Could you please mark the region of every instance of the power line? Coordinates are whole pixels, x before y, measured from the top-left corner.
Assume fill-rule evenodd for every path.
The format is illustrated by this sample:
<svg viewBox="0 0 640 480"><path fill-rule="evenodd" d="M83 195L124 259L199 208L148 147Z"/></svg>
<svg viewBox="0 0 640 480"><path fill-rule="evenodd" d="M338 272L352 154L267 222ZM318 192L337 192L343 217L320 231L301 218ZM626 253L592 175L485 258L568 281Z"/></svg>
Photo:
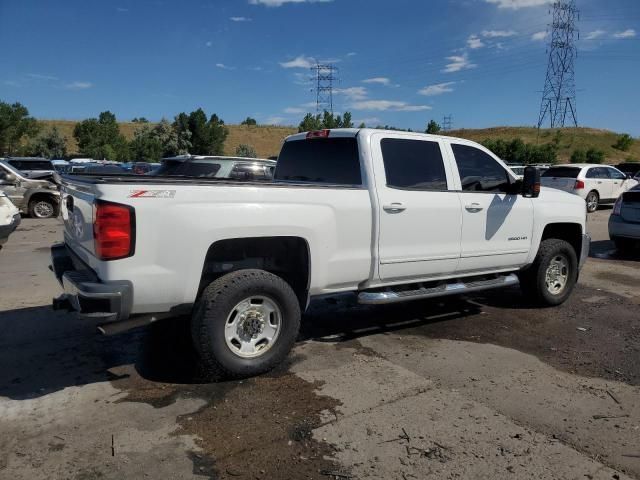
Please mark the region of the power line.
<svg viewBox="0 0 640 480"><path fill-rule="evenodd" d="M328 111L333 114L333 104L334 82L338 81L337 73L339 69L332 64L323 64L317 63L310 68L314 73L314 77L316 84L315 90L316 94L316 112L321 113L325 111Z"/></svg>
<svg viewBox="0 0 640 480"><path fill-rule="evenodd" d="M576 26L576 22L579 18L579 12L575 4L575 0L556 0L553 4L551 40L549 46L549 57L538 122L539 129L548 117L551 128L564 127L568 116L572 124L577 127L576 97L575 84L575 69L574 62L577 55L577 49L575 43L579 35Z"/></svg>

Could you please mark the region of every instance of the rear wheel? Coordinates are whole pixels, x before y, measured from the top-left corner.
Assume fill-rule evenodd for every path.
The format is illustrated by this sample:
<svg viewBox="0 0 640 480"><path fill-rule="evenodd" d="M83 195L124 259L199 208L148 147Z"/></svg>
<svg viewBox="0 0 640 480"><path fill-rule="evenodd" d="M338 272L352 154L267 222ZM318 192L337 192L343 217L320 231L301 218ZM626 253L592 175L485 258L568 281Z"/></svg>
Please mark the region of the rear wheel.
<svg viewBox="0 0 640 480"><path fill-rule="evenodd" d="M52 218L56 216L56 206L53 201L49 198L39 198L30 201L29 206L29 213L32 218L37 218L41 219Z"/></svg>
<svg viewBox="0 0 640 480"><path fill-rule="evenodd" d="M205 373L213 379L239 378L257 375L273 368L285 358L291 349L298 335L301 313L297 297L291 288L282 278L262 270L240 270L226 275L211 283L203 292L192 318L192 337Z"/></svg>
<svg viewBox="0 0 640 480"><path fill-rule="evenodd" d="M599 196L597 192L595 191L590 191L586 198L587 210L590 214L591 213L595 212L598 208L599 204Z"/></svg>
<svg viewBox="0 0 640 480"><path fill-rule="evenodd" d="M542 241L534 263L526 270L520 273L521 288L526 296L537 304L544 306L554 306L563 303L570 295L577 281L578 273L578 264L576 252L569 242L558 239L548 239Z"/></svg>

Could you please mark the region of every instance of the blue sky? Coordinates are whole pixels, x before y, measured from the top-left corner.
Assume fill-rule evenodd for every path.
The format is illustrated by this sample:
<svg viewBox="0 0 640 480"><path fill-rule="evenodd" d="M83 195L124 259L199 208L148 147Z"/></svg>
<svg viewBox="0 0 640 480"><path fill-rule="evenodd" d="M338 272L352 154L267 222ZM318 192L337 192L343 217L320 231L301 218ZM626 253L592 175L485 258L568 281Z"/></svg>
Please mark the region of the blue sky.
<svg viewBox="0 0 640 480"><path fill-rule="evenodd" d="M296 124L315 100L308 67L315 61L336 63L340 79L334 101L338 111L351 110L354 120L421 130L431 117L441 122L444 114L453 114L454 127L475 128L502 125L531 125L536 124L546 66L546 29L550 18L548 0L180 0L0 0L0 101L21 101L39 118L82 119L108 109L124 121L140 115L155 120L199 107L218 114L228 123L238 123L249 114L261 123ZM640 134L640 2L636 0L577 0L581 12L579 54L576 65L577 105L580 125Z"/></svg>

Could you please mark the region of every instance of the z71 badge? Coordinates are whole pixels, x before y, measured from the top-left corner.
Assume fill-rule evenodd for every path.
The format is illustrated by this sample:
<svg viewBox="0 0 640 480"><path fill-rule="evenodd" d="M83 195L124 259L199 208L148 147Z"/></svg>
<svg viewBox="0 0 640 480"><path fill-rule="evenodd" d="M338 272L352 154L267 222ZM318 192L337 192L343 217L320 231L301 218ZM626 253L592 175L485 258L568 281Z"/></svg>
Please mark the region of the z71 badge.
<svg viewBox="0 0 640 480"><path fill-rule="evenodd" d="M132 190L127 198L174 198L176 190Z"/></svg>

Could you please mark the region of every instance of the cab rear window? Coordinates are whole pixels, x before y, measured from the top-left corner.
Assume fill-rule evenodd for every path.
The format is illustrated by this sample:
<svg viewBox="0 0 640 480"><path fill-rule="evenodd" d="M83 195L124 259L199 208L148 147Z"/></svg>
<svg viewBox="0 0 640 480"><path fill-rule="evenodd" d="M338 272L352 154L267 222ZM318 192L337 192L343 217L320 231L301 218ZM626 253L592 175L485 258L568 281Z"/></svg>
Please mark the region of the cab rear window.
<svg viewBox="0 0 640 480"><path fill-rule="evenodd" d="M352 137L344 137L332 138L328 137L285 142L278 158L275 174L275 181L295 182L347 186L360 186L362 182L357 141Z"/></svg>
<svg viewBox="0 0 640 480"><path fill-rule="evenodd" d="M580 168L570 167L554 167L545 171L542 175L542 177L570 178L577 178L579 173L581 170Z"/></svg>

